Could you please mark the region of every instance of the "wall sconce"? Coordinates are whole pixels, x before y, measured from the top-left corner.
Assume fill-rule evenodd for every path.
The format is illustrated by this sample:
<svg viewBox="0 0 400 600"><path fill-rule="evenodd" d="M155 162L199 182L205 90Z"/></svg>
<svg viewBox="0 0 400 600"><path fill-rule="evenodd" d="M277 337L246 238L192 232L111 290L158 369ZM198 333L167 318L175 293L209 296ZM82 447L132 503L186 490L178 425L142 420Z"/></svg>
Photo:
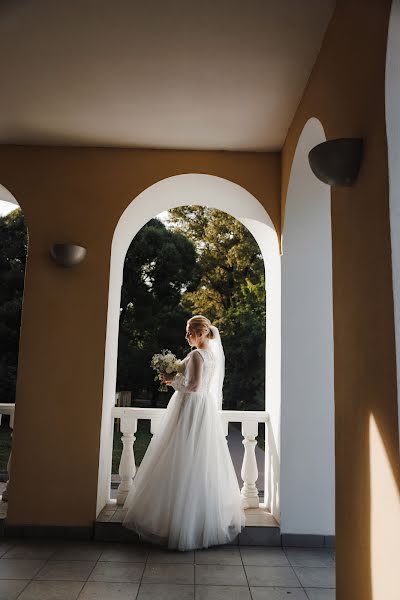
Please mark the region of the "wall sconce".
<svg viewBox="0 0 400 600"><path fill-rule="evenodd" d="M363 140L359 138L341 138L339 139L329 140L317 145L310 151L308 156L311 169L316 177L321 181L331 186L342 186L347 187L353 185L357 178L361 164L363 144Z"/></svg>
<svg viewBox="0 0 400 600"><path fill-rule="evenodd" d="M86 255L86 248L78 245L72 244L53 244L49 250L51 256L58 265L64 267L71 267L77 265L82 262Z"/></svg>

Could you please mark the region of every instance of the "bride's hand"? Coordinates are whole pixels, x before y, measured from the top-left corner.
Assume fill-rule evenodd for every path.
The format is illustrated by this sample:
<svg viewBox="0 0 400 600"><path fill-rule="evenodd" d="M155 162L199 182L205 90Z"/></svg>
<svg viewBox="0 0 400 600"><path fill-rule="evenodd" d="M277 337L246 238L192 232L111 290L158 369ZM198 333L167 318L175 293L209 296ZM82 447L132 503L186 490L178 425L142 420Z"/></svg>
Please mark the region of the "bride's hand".
<svg viewBox="0 0 400 600"><path fill-rule="evenodd" d="M171 385L173 379L173 375L168 374L164 373L162 373L161 372L160 377L161 382L167 385Z"/></svg>

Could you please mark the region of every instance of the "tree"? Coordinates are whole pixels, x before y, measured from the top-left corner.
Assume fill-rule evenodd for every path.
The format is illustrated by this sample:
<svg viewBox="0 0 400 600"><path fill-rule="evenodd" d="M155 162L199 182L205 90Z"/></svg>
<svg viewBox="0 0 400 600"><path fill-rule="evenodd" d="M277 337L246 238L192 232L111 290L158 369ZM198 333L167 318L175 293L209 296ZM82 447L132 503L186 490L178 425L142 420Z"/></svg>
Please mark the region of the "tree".
<svg viewBox="0 0 400 600"><path fill-rule="evenodd" d="M0 218L0 343L1 350L0 361L0 393L3 402L14 402L18 359L19 338L21 318L25 268L27 249L27 230L22 212L19 208Z"/></svg>
<svg viewBox="0 0 400 600"><path fill-rule="evenodd" d="M117 388L131 390L136 394L149 396L156 402L158 384L153 381L154 373L150 368L150 362L153 354L167 348L181 356L187 349L184 338L186 321L190 314L180 303L183 292L195 290L199 279L199 273L194 245L182 234L168 230L162 222L153 218L137 234L129 247L125 261L123 283L121 295L121 305Z"/></svg>
<svg viewBox="0 0 400 600"><path fill-rule="evenodd" d="M221 329L226 357L226 376L224 388L224 408L242 409L247 408L264 409L265 337L265 283L264 266L260 248L250 233L238 220L219 210L196 206L184 206L169 211L170 225L173 230L184 234L194 243L198 254L198 263L201 269L201 277L197 289L185 292L182 301L183 306L191 312L204 314Z"/></svg>
<svg viewBox="0 0 400 600"><path fill-rule="evenodd" d="M248 409L255 410L264 410L265 405L265 281L263 276L255 285L248 280L241 285L240 290L236 295L235 305L228 310L221 329L224 336L224 344L226 360L225 394L227 398L227 407L242 410Z"/></svg>

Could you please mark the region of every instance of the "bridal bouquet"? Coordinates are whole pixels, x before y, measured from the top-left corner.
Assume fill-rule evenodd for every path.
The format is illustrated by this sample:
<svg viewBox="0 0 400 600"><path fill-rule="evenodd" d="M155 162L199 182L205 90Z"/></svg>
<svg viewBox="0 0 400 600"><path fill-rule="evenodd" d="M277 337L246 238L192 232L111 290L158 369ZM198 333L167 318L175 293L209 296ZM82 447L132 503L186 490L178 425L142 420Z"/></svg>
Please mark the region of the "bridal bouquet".
<svg viewBox="0 0 400 600"><path fill-rule="evenodd" d="M155 380L160 380L160 374L164 374L173 375L177 373L179 369L181 362L171 351L163 349L161 353L155 354L152 358L151 363L151 367L159 373L155 378ZM168 391L168 387L164 384L160 384L159 391Z"/></svg>

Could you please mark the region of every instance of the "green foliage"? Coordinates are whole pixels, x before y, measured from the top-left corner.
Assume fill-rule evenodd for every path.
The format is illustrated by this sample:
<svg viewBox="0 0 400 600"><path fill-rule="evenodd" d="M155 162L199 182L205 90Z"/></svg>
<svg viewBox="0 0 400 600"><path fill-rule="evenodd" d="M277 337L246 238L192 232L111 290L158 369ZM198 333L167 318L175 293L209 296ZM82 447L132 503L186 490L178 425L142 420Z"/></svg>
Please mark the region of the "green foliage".
<svg viewBox="0 0 400 600"><path fill-rule="evenodd" d="M18 357L19 338L24 281L25 266L27 249L27 230L21 210L17 209L3 217L0 217L0 343L1 352L0 359L0 396L3 402L14 402Z"/></svg>
<svg viewBox="0 0 400 600"><path fill-rule="evenodd" d="M229 408L241 410L263 410L265 403L265 301L265 284L263 276L258 283L253 284L248 280L241 285L240 290L235 299L235 305L228 310L221 328L221 334L223 334L226 362L225 397Z"/></svg>
<svg viewBox="0 0 400 600"><path fill-rule="evenodd" d="M129 247L125 262L123 284L122 288L117 381L117 389L131 390L134 397L150 398L155 405L159 394L157 390L159 383L154 382L154 372L149 368L152 355L167 347L178 356L182 356L188 350L184 337L186 322L190 314L181 304L182 293L196 288L199 278L195 247L184 235L168 230L163 223L156 219L151 219L137 234Z"/></svg>
<svg viewBox="0 0 400 600"><path fill-rule="evenodd" d="M140 465L150 442L152 438L152 434L150 432L148 422L139 420L136 433L135 434L135 442L134 449L135 461L136 467ZM118 421L116 421L116 425L114 429L112 464L112 473L118 473L120 461L121 460L122 448L121 434L117 425ZM1 444L0 447L0 473L2 464L1 459ZM1 436L0 438L0 445L1 443Z"/></svg>
<svg viewBox="0 0 400 600"><path fill-rule="evenodd" d="M201 277L197 289L185 292L181 304L193 314L199 313L204 314L221 330L226 358L226 375L224 387L224 409L264 409L265 369L265 284L264 265L259 247L250 232L238 221L222 211L196 206L184 206L169 211L170 221L173 230L185 234L194 244L198 254L198 264L201 270Z"/></svg>
<svg viewBox="0 0 400 600"><path fill-rule="evenodd" d="M170 222L174 231L182 233L194 243L198 256L199 265L201 270L201 279L196 290L186 293L184 304L195 313L206 313L210 320L217 325L222 324L226 318L226 311L240 302L242 284L247 280L252 283L257 283L264 274L264 267L259 247L250 233L239 221L227 214L218 210L195 206L187 206L169 210Z"/></svg>

